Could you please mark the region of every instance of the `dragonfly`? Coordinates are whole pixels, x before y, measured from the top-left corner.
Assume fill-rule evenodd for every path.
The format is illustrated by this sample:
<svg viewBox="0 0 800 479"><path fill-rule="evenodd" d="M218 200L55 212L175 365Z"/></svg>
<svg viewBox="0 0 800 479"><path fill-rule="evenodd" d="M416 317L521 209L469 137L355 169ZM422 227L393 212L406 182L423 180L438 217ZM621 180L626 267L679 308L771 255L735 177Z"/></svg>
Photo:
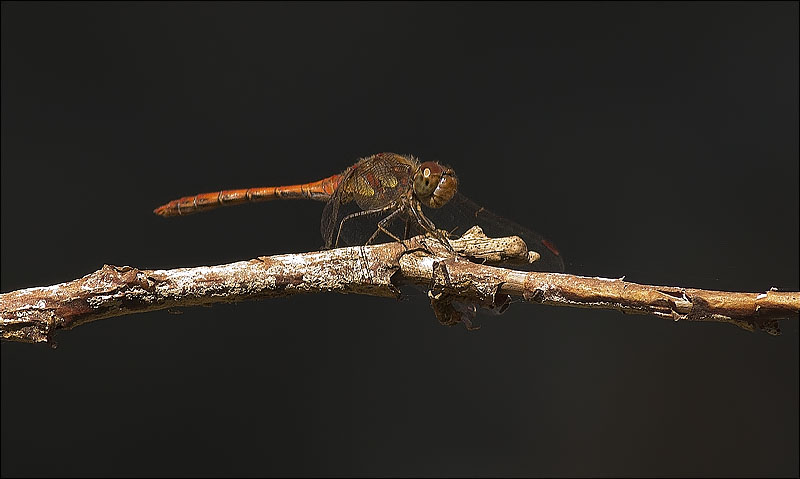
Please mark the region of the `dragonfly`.
<svg viewBox="0 0 800 479"><path fill-rule="evenodd" d="M281 199L308 199L326 202L321 221L321 232L326 248L372 244L385 240L401 242L416 234L430 234L449 248L448 238L460 236L474 225L480 226L488 236L520 236L531 251L537 252L540 258L525 269L544 271L563 272L564 266L563 259L554 244L537 233L479 206L458 191L458 180L453 169L434 161L421 162L415 156L384 152L362 158L342 172L317 181L293 185L245 188L204 193L179 198L158 207L153 212L162 217L181 216L232 205Z"/></svg>

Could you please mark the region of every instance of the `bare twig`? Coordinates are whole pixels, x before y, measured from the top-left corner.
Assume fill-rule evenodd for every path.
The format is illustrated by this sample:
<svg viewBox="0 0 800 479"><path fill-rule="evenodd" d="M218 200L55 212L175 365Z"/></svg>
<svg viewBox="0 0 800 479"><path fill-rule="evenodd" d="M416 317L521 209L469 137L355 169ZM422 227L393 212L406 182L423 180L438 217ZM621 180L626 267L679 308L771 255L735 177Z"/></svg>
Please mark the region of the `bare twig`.
<svg viewBox="0 0 800 479"><path fill-rule="evenodd" d="M327 291L394 297L400 296L399 284L409 282L427 287L434 313L441 323L450 325L462 322L471 327L469 310L477 306L503 311L513 295L531 302L553 305L610 309L658 316L675 320L728 322L751 331L761 329L771 334L779 334L777 319L796 318L800 309L800 292L735 293L684 288L640 285L616 279L593 278L554 273L527 272L491 266L487 263L504 263L536 260L537 254L529 251L518 237L487 239L478 227L452 243L459 255L455 256L436 242L424 237L415 237L402 244L395 242L371 246L334 249L326 251L265 257L223 265L169 270L140 270L134 267L105 265L102 269L70 282L0 294L0 333L3 339L24 342L50 342L57 329L68 329L96 320L138 312Z"/></svg>

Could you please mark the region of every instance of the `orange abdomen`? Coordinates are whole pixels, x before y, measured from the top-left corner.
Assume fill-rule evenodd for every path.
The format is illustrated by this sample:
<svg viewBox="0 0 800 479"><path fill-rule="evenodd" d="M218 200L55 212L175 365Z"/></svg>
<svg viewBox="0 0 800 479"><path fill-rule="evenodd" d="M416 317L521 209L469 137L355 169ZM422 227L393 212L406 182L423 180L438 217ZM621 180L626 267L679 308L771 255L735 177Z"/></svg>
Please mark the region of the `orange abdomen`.
<svg viewBox="0 0 800 479"><path fill-rule="evenodd" d="M177 199L158 207L154 210L155 214L166 217L190 214L205 211L223 206L234 205L251 202L268 201L278 199L309 199L321 201L327 201L336 189L341 181L341 175L338 174L315 182L295 185L251 188L219 191L188 196Z"/></svg>

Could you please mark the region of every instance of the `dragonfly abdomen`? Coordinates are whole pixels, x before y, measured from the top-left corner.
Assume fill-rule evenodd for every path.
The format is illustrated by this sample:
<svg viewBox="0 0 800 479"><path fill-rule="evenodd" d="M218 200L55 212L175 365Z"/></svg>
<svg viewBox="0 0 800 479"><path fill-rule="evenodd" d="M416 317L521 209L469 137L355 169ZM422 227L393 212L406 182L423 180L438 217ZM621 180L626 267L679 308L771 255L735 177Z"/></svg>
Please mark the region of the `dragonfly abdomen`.
<svg viewBox="0 0 800 479"><path fill-rule="evenodd" d="M341 175L335 175L315 182L295 185L247 188L243 189L225 190L188 196L177 199L158 207L153 212L158 215L166 217L184 215L205 211L224 206L236 205L245 203L267 201L279 199L309 199L321 201L327 201L341 181Z"/></svg>

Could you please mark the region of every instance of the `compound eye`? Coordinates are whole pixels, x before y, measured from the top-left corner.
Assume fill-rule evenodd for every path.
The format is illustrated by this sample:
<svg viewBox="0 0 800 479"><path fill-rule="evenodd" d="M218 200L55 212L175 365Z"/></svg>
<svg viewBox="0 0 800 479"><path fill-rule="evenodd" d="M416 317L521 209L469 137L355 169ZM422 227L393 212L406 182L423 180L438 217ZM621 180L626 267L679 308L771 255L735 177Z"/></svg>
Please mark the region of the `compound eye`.
<svg viewBox="0 0 800 479"><path fill-rule="evenodd" d="M435 162L424 162L418 169L414 179L414 192L419 200L425 205L432 208L438 208L442 206L450 200L456 192L458 183L456 178L452 169L446 168Z"/></svg>
<svg viewBox="0 0 800 479"><path fill-rule="evenodd" d="M434 192L440 181L442 176L442 170L441 166L433 162L426 162L421 165L415 177L414 184L414 190L417 195L422 198L430 196Z"/></svg>

